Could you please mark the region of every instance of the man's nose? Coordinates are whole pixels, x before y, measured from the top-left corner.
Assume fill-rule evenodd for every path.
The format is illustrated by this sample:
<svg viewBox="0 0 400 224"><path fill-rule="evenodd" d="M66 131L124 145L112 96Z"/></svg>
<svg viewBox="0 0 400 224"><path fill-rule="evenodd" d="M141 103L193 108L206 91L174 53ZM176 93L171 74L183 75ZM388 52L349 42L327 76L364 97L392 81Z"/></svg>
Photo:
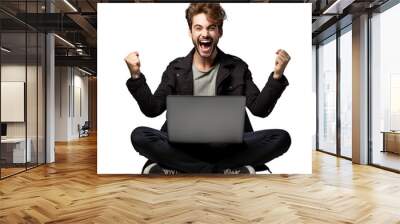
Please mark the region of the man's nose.
<svg viewBox="0 0 400 224"><path fill-rule="evenodd" d="M204 37L208 37L209 33L207 29L203 29L201 32L201 36Z"/></svg>

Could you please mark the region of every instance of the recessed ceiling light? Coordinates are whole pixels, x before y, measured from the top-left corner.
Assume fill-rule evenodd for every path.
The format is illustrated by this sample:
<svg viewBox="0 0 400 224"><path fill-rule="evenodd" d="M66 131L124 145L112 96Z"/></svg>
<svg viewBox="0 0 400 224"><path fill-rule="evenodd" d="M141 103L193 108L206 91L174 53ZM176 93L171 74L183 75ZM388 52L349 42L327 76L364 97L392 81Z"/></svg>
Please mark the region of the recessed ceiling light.
<svg viewBox="0 0 400 224"><path fill-rule="evenodd" d="M4 47L1 47L1 51L3 51L7 53L10 53L12 51Z"/></svg>
<svg viewBox="0 0 400 224"><path fill-rule="evenodd" d="M73 48L75 48L75 45L74 45L65 39L60 36L56 34L53 35L65 43Z"/></svg>
<svg viewBox="0 0 400 224"><path fill-rule="evenodd" d="M354 2L356 0L337 0L327 8L322 14L342 14L344 9Z"/></svg>
<svg viewBox="0 0 400 224"><path fill-rule="evenodd" d="M67 1L69 0L64 0L64 1L73 11L78 12L78 10L69 2Z"/></svg>
<svg viewBox="0 0 400 224"><path fill-rule="evenodd" d="M78 71L79 70L84 73L90 76L92 76L92 74L87 71L82 69L78 67Z"/></svg>

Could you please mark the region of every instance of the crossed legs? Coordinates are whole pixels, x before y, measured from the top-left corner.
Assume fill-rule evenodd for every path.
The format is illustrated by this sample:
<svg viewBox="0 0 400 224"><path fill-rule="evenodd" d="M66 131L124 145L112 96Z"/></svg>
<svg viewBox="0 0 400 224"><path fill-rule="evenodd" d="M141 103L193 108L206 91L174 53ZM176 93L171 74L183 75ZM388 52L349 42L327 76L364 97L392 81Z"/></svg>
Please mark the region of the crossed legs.
<svg viewBox="0 0 400 224"><path fill-rule="evenodd" d="M166 168L176 169L182 172L191 173L211 173L221 169L236 168L247 165L255 166L264 164L285 153L289 148L291 144L291 139L289 134L285 130L277 129L270 129L253 132L248 132L244 133L243 144L178 144L169 142L167 133L148 127L138 127L132 132L131 137L132 145L138 153Z"/></svg>

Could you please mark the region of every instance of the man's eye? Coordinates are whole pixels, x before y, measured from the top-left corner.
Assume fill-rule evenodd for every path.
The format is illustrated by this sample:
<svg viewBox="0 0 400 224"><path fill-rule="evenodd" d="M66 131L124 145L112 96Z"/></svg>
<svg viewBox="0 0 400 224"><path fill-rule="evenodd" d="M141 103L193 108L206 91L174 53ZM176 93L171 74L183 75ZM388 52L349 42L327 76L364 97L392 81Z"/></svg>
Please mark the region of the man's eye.
<svg viewBox="0 0 400 224"><path fill-rule="evenodd" d="M216 29L216 27L214 26L212 26L208 29L211 31L217 30Z"/></svg>

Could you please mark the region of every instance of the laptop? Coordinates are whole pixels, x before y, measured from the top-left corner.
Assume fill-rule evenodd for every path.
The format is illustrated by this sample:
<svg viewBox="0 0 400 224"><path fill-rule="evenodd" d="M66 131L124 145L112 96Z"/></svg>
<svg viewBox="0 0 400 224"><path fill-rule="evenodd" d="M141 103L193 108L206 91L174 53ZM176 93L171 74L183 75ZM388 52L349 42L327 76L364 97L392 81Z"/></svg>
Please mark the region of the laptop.
<svg viewBox="0 0 400 224"><path fill-rule="evenodd" d="M170 142L181 143L242 143L243 139L245 114L245 96L183 96L171 95L167 97L167 117L168 137Z"/></svg>

